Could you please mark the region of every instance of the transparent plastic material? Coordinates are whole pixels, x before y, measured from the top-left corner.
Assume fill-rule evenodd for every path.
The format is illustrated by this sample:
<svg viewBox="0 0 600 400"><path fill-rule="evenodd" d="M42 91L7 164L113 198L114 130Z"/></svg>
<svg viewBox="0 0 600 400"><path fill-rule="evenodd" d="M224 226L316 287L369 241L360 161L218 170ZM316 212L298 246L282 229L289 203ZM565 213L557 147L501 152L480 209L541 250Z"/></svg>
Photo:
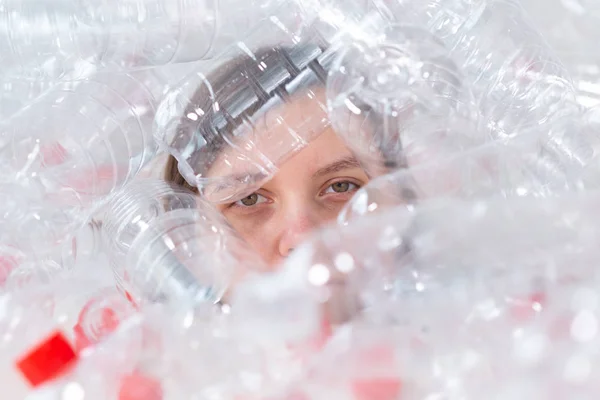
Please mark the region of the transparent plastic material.
<svg viewBox="0 0 600 400"><path fill-rule="evenodd" d="M338 220L342 224L368 214L383 212L395 207L408 206L428 200L445 197L454 197L466 199L529 197L540 197L559 196L567 192L582 191L596 184L586 184L587 179L582 169L543 150L547 147L542 140L534 136L522 138L505 143L493 143L444 159L431 152L431 161L396 171L373 180L359 190L339 213Z"/></svg>
<svg viewBox="0 0 600 400"><path fill-rule="evenodd" d="M599 390L598 353L600 338L598 251L600 219L600 113L590 107L595 90L595 32L598 7L584 0L563 2L570 16L557 19L556 32L592 51L562 64L516 0L286 1L253 2L198 0L0 0L0 250L0 397L10 400L158 400L195 398L213 400L521 400L597 400ZM330 224L300 242L280 265L264 265L211 203L237 200L279 172L280 164L313 142L318 153L335 151L311 141L321 133L341 134L371 180L344 209L337 224ZM186 182L199 188L201 197L145 176L159 176L169 154L175 155ZM538 17L545 19L552 6L546 2ZM573 30L576 25L587 39L580 42ZM182 181L170 170L168 179Z"/></svg>
<svg viewBox="0 0 600 400"><path fill-rule="evenodd" d="M255 256L227 225L213 215L201 210L181 209L166 213L152 221L148 228L137 236L128 254L123 280L129 284L132 292L151 302L171 301L178 299L194 302L219 302L236 279L245 270L253 271L259 264Z"/></svg>
<svg viewBox="0 0 600 400"><path fill-rule="evenodd" d="M12 184L0 184L0 210L2 217L0 224L0 243L21 253L18 264L26 262L32 264L34 270L40 265L50 262L55 264L62 269L74 269L81 265L89 265L93 261L102 264L100 226L93 221L88 221L88 215L80 209L70 209L57 207L55 202L49 201L47 196L31 187L25 187L19 184Z"/></svg>
<svg viewBox="0 0 600 400"><path fill-rule="evenodd" d="M576 109L575 94L569 74L533 25L519 2L512 0L500 0L467 2L461 1L441 2L434 0L425 3L439 3L440 9L430 13L431 18L426 22L453 52L453 56L468 78L483 114L499 135L514 135L518 130L544 123L554 117L572 113ZM472 13L460 13L468 3Z"/></svg>
<svg viewBox="0 0 600 400"><path fill-rule="evenodd" d="M259 28L209 62L201 63L198 69L184 78L178 86L165 97L157 113L155 131L156 140L178 160L179 170L189 184L198 187L204 196L215 203L244 197L274 175L279 164L304 147L329 126L325 95L325 83L331 56L326 50L342 36L351 31L373 6L366 1L336 1L297 3L292 1L285 5L285 13L264 21Z"/></svg>
<svg viewBox="0 0 600 400"><path fill-rule="evenodd" d="M596 46L595 39L600 33L598 26L600 19L600 10L597 3L590 1L575 1L553 0L549 1L537 0L522 0L522 4L535 24L569 71L573 78L575 86L578 90L577 99L578 103L586 107L594 106L600 102L600 91L596 83L600 75L600 70L598 66L600 59L595 51ZM538 12L543 8L544 12Z"/></svg>
<svg viewBox="0 0 600 400"><path fill-rule="evenodd" d="M272 342L270 348L260 346L230 329L229 317L204 309L188 310L180 304L175 312L170 308L153 306L144 313L130 318L108 339L83 353L75 366L67 374L36 391L31 399L61 399L68 394L75 393L81 398L92 400L97 399L142 400L199 396L206 393L223 398L263 398L284 388L289 379L301 370L295 368L288 351ZM238 378L241 376L261 377L259 381Z"/></svg>
<svg viewBox="0 0 600 400"><path fill-rule="evenodd" d="M196 72L187 77L182 85L167 96L157 114L155 131L158 139L178 160L180 171L188 183L198 187L203 195L215 202L242 197L270 178L275 172L279 163L303 147L329 125L323 92L326 73L319 59L324 54L318 44L293 45L283 40L277 47L254 48L248 53L247 45L236 48L213 63L219 69L211 75Z"/></svg>
<svg viewBox="0 0 600 400"><path fill-rule="evenodd" d="M25 398L26 394L64 374L76 363L79 351L96 343L112 333L120 323L135 313L134 309L110 284L110 276L88 271L87 276L63 274L51 283L42 281L32 282L25 288L1 296L0 331L4 340L0 343L1 363L1 379L5 388L12 398ZM31 307L31 302L37 306Z"/></svg>
<svg viewBox="0 0 600 400"><path fill-rule="evenodd" d="M89 77L98 71L99 67L93 64L88 60L81 60L73 64L72 68L59 79L54 79L48 76L43 76L31 70L34 67L30 65L25 66L26 73L20 73L14 70L4 71L0 74L0 117L0 123L1 123L19 113L25 108L41 97L47 94L59 85L65 90L73 90L80 82Z"/></svg>
<svg viewBox="0 0 600 400"><path fill-rule="evenodd" d="M101 219L104 239L109 251L110 256L116 268L122 268L125 259L138 235L145 231L152 222L164 214L177 209L196 209L200 207L199 200L195 194L161 180L153 179L145 179L130 183L125 189L116 193L110 200Z"/></svg>
<svg viewBox="0 0 600 400"><path fill-rule="evenodd" d="M112 198L103 217L103 226L105 241L109 250L116 278L123 289L142 301L170 301L174 299L220 301L228 287L241 275L243 270L260 270L264 268L257 257L229 226L220 213L193 193L163 181L148 179L135 182Z"/></svg>
<svg viewBox="0 0 600 400"><path fill-rule="evenodd" d="M37 308L29 307L7 295L2 295L0 299L2 308L2 316L0 327L4 339L0 344L1 362L0 366L2 385L11 398L24 398L35 385L36 381L45 379L32 372L30 368L21 368L22 360L27 360L32 349L35 354L36 347L44 344L45 341L51 338L58 342L63 354L53 354L49 351L47 357L48 365L46 371L43 365L38 367L51 379L63 369L74 362L75 356L71 346L67 341L64 334L57 325L44 311L42 307Z"/></svg>
<svg viewBox="0 0 600 400"><path fill-rule="evenodd" d="M378 238L396 239L395 274L396 284L386 286L397 299L374 304L369 310L378 320L398 321L400 327L408 328L403 336L395 332L400 353L408 358L404 378L409 379L419 398L442 393L455 393L465 398L476 398L496 387L501 399L520 397L514 394L533 393L540 399L560 389L559 398L567 398L575 393L589 399L594 390L596 372L594 358L586 349L596 346L598 338L596 306L598 274L595 266L598 193L568 197L547 200L521 199L470 203L450 202L418 207L411 217L411 223L396 230L406 220L398 214L375 219L369 225L379 233ZM343 242L361 268L382 268L381 259L372 248L370 257L362 256L350 241L367 235L377 241L376 234L357 223L353 234L344 237ZM321 259L312 259L332 266L338 243L323 235L320 241L333 255L320 251ZM386 288L384 280L375 287L381 294ZM458 384L447 387L445 382L451 378ZM579 371L581 363L590 366Z"/></svg>
<svg viewBox="0 0 600 400"><path fill-rule="evenodd" d="M440 286L462 288L472 280L487 281L490 277L509 276L517 282L521 273L529 273L552 279L564 270L564 276L582 279L591 272L589 264L598 232L594 215L599 199L597 193L540 200L533 197L524 198L484 200L469 202L458 200L441 200L408 207L400 207L378 214L354 220L344 226L326 228L298 248L281 268L287 271L296 270L295 276L300 277L300 285L311 288L306 297L314 303L323 304L337 322L347 321L358 316L375 319L402 318L402 300L410 300L424 290L436 291ZM288 318L283 311L279 318ZM368 245L364 240L365 236L370 238ZM276 288L282 282L274 282Z"/></svg>
<svg viewBox="0 0 600 400"><path fill-rule="evenodd" d="M477 132L478 112L468 83L440 40L422 27L394 24L368 30L358 39L354 37L336 53L327 82L327 96L329 111L333 126L372 174L413 164L414 159L422 159L423 149L438 148L445 153L453 154L485 142L486 134Z"/></svg>
<svg viewBox="0 0 600 400"><path fill-rule="evenodd" d="M46 201L45 195L31 187L25 187L20 184L12 183L0 184L0 195L2 219L0 221L0 241L5 244L21 250L29 256L36 255L47 255L51 253L56 253L57 247L65 242L84 222L84 218L81 213L73 209L59 208L53 207L51 203Z"/></svg>
<svg viewBox="0 0 600 400"><path fill-rule="evenodd" d="M132 178L155 154L156 146L152 138L151 125L159 100L173 78L165 71L155 69L129 73L98 73L80 82L73 88L72 82L59 86L30 106L3 126L3 132L9 144L0 150L0 156L10 161L9 167L24 185L39 185L54 200L77 206L85 206L119 187Z"/></svg>
<svg viewBox="0 0 600 400"><path fill-rule="evenodd" d="M28 400L61 400L67 398L73 398L89 400L159 400L163 399L163 392L160 378L156 377L154 371L148 372L143 369L154 365L157 349L152 346L152 338L147 335L143 317L133 317L128 319L118 331L105 341L81 354L77 361L71 368L56 379L38 388L29 395Z"/></svg>
<svg viewBox="0 0 600 400"><path fill-rule="evenodd" d="M263 19L273 15L283 2L275 1L253 1L242 6L235 2L208 0L174 0L80 1L62 0L54 1L30 0L26 1L8 0L3 3L3 12L6 16L2 24L0 34L0 49L4 55L2 69L27 65L39 74L59 77L70 69L79 59L89 59L96 63L119 65L127 67L164 65L168 63L192 61L209 57L227 45L239 39L253 27L260 24Z"/></svg>

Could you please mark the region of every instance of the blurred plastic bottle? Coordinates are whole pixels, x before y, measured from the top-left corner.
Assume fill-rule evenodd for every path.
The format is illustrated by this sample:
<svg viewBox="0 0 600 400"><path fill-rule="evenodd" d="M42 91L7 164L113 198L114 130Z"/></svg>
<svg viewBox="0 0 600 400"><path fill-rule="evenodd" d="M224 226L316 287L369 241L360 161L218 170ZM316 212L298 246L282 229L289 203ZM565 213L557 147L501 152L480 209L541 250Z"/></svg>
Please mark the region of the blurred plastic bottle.
<svg viewBox="0 0 600 400"><path fill-rule="evenodd" d="M0 330L2 337L0 344L0 351L2 355L0 363L0 378L5 395L11 399L22 399L35 388L53 379L62 374L76 362L77 355L68 337L50 317L46 315L42 307L31 307L9 295L3 295L0 299Z"/></svg>
<svg viewBox="0 0 600 400"><path fill-rule="evenodd" d="M35 187L26 187L20 184L12 183L0 184L0 206L2 210L2 218L0 222L0 242L23 251L29 259L41 256L57 255L60 246L79 228L84 224L84 216L79 212L63 208L58 208L49 203L44 202L45 196Z"/></svg>
<svg viewBox="0 0 600 400"><path fill-rule="evenodd" d="M60 84L63 90L74 90L77 85L98 71L98 65L94 65L88 60L81 60L73 65L72 70L62 76L60 80L40 75L35 69L35 65L24 65L22 67L25 72L16 70L8 71L4 71L0 76L0 123L20 112L29 105L47 93ZM56 56L46 59L46 63L54 63Z"/></svg>
<svg viewBox="0 0 600 400"><path fill-rule="evenodd" d="M54 264L61 269L73 269L82 265L101 264L105 258L102 252L101 227L94 221L89 221L90 212L84 210L68 209L48 200L45 194L35 187L16 184L0 184L0 205L2 212L2 218L0 222L0 243L22 254L17 264L29 263L33 265L49 263ZM29 275L25 269L14 273Z"/></svg>
<svg viewBox="0 0 600 400"><path fill-rule="evenodd" d="M98 400L159 400L163 399L160 379L145 371L144 367L152 366L156 361L158 348L148 335L148 328L142 315L130 318L115 332L104 341L80 354L78 358L71 368L56 379L48 382L31 393L27 400L56 400L65 399ZM168 320L170 316L163 314L163 322Z"/></svg>
<svg viewBox="0 0 600 400"><path fill-rule="evenodd" d="M541 151L541 141L536 137L524 137L505 143L492 143L446 158L440 157L430 148L431 162L426 162L379 177L360 189L344 207L338 217L338 223L345 224L366 214L386 212L395 207L409 207L421 202L444 197L454 197L466 199L480 199L494 197L509 198L527 196L540 197L557 196L567 192L579 191L589 188L584 181L583 171L568 164L565 160L561 160Z"/></svg>
<svg viewBox="0 0 600 400"><path fill-rule="evenodd" d="M196 301L220 301L228 287L243 273L245 268L250 272L264 268L257 257L229 226L219 212L192 193L158 180L145 180L134 183L116 195L108 206L103 222L104 233L112 257L117 278L127 292L146 301L169 301L180 298Z"/></svg>
<svg viewBox="0 0 600 400"><path fill-rule="evenodd" d="M477 278L483 281L498 276L505 276L518 282L522 269L553 279L560 268L571 268L562 276L580 279L590 273L591 263L585 262L593 253L598 234L597 219L598 194L593 191L576 195L572 194L549 199L525 198L480 200L471 202L443 199L410 207L400 207L378 214L356 219L345 226L330 227L319 232L296 249L281 269L297 277L296 287L304 288L304 301L320 304L333 322L352 321L358 314L362 320L384 321L389 318L402 320L402 299L417 297L421 291L454 285L458 289L471 279ZM281 309L280 320L285 321L289 313ZM365 236L370 238L368 245L364 241ZM278 307L270 312L278 312Z"/></svg>
<svg viewBox="0 0 600 400"><path fill-rule="evenodd" d="M158 102L171 83L179 77L169 76L169 69L150 69L131 73L99 73L81 82L73 90L70 82L60 86L41 98L3 126L4 133L11 142L1 150L0 157L10 161L10 167L16 181L25 186L40 186L48 196L48 201L86 207L101 199L131 179L155 155L156 147L151 132L151 125Z"/></svg>
<svg viewBox="0 0 600 400"><path fill-rule="evenodd" d="M552 121L556 117L577 113L575 93L569 74L534 26L518 1L512 0L471 1L457 0L450 2L440 2L439 13L430 20L429 25L453 51L453 55L472 86L482 112L501 136L517 134L521 129ZM472 8L469 14L465 13L456 20L456 10L463 10L466 5Z"/></svg>
<svg viewBox="0 0 600 400"><path fill-rule="evenodd" d="M600 75L600 57L594 50L596 46L595 39L600 33L598 25L600 18L600 8L596 1L576 0L520 0L524 7L537 27L568 69L573 78L576 87L580 92L578 96L578 101L581 105L588 106L596 104L600 101L598 97L599 90L596 84ZM543 8L545 12L538 12Z"/></svg>
<svg viewBox="0 0 600 400"><path fill-rule="evenodd" d="M251 256L251 251L246 249L246 244L226 225L214 220L211 215L199 210L189 210L183 209L169 212L154 220L145 231L138 235L127 257L124 280L132 288L131 292L142 296L144 300L152 302L172 301L178 299L196 302L220 302L236 279L245 272L256 270L258 263L256 257ZM239 253L245 254L248 258L238 259Z"/></svg>
<svg viewBox="0 0 600 400"><path fill-rule="evenodd" d="M236 398L227 394L243 392L242 386L254 386L238 378L241 371L257 376L257 366L264 366L264 360L259 358L260 354L249 348L240 349L232 337L232 331L224 329L198 310L190 310L179 304L174 314L171 307L146 307L143 313L128 319L107 339L82 353L76 365L67 374L36 391L30 400L75 398L89 400L153 400L187 398L207 393L226 395L222 398Z"/></svg>
<svg viewBox="0 0 600 400"><path fill-rule="evenodd" d="M94 58L96 63L119 64L126 67L163 65L167 63L192 61L209 57L224 46L242 38L248 31L262 23L264 19L283 12L282 8L287 2L274 0L246 2L243 6L236 2L209 0L179 0L173 1L161 0L93 1L61 0L50 2L39 0L3 0L1 12L6 16L0 26L0 50L4 55L2 69L33 63L41 73L52 73L55 77L67 72L78 59ZM46 58L58 55L58 66L53 66L49 72L43 62Z"/></svg>
<svg viewBox="0 0 600 400"><path fill-rule="evenodd" d="M430 160L431 154L423 153L438 151L437 157L444 157L484 143L487 135L477 131L478 115L470 89L460 71L451 58L450 53L438 39L427 31L416 26L393 24L366 31L361 38L354 38L338 51L327 80L327 94L330 117L335 130L342 136L372 175Z"/></svg>
<svg viewBox="0 0 600 400"><path fill-rule="evenodd" d="M4 286L8 278L11 274L20 264L25 258L25 254L15 247L2 243L0 246L0 287Z"/></svg>
<svg viewBox="0 0 600 400"><path fill-rule="evenodd" d="M134 317L137 311L115 288L109 271L106 267L103 272L89 269L78 275L61 273L50 282L32 282L20 290L4 295L1 299L3 308L0 313L0 332L2 339L0 343L2 382L7 391L4 395L11 399L21 399L26 398L25 394L41 387L70 372L83 350L89 351L90 347L104 341Z"/></svg>
<svg viewBox="0 0 600 400"><path fill-rule="evenodd" d="M286 396L277 397L278 400L289 398L308 400L342 399L365 400L375 399L386 400L398 399L404 395L405 383L410 383L409 373L405 375L405 370L413 367L419 360L409 358L413 353L400 348L399 343L404 341L406 332L397 326L381 325L376 327L358 322L340 328L336 335L332 337L323 351L316 355L309 368L309 372L288 391Z"/></svg>
<svg viewBox="0 0 600 400"><path fill-rule="evenodd" d="M74 271L66 271L56 264L40 262L36 263L32 262L22 264L15 271L18 275L9 277L6 288L20 305L34 304L54 320L63 331L67 338L79 349L99 341L117 327L118 323L137 312L134 305L116 289L110 268L107 264L99 267L89 264L84 268Z"/></svg>

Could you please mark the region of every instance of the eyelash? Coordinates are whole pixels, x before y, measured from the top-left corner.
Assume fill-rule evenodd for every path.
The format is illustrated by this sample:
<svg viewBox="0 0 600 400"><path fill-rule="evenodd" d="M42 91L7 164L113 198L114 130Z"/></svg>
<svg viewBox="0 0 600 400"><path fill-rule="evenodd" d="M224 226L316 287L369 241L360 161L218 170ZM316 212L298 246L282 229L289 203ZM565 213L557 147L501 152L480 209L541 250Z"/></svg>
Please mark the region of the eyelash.
<svg viewBox="0 0 600 400"><path fill-rule="evenodd" d="M330 183L327 187L325 191L321 192L323 194L337 194L341 195L354 192L360 189L360 185L350 181L346 180L341 180ZM262 195L255 192L250 195L258 195L259 199L256 204L251 205L247 206L242 203L242 199L230 204L227 208L234 207L244 209L249 209L254 207L260 204L263 204L269 201L266 197ZM348 183L351 187L345 192L335 192L333 189L333 185L340 183Z"/></svg>

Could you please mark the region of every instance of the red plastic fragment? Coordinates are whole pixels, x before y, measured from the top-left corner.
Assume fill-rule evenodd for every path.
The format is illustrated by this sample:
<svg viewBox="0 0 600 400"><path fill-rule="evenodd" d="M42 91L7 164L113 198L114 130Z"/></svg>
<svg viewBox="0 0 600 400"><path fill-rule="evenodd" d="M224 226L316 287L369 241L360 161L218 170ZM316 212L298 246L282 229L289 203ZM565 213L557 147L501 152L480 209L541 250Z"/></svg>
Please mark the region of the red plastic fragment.
<svg viewBox="0 0 600 400"><path fill-rule="evenodd" d="M138 372L134 372L123 377L119 393L118 400L162 400L163 394L161 384L157 379L152 378Z"/></svg>
<svg viewBox="0 0 600 400"><path fill-rule="evenodd" d="M370 379L357 379L352 382L352 390L356 400L395 400L400 399L402 384L401 380L397 378L374 378Z"/></svg>
<svg viewBox="0 0 600 400"><path fill-rule="evenodd" d="M16 365L18 369L32 386L35 387L57 377L76 361L77 355L67 340L61 332L55 331L41 343L35 347L21 359L17 360Z"/></svg>
<svg viewBox="0 0 600 400"><path fill-rule="evenodd" d="M510 309L512 316L517 320L522 322L527 321L535 317L539 312L542 309L546 306L547 302L546 294L542 292L535 292L526 298L520 299L513 299L513 303Z"/></svg>

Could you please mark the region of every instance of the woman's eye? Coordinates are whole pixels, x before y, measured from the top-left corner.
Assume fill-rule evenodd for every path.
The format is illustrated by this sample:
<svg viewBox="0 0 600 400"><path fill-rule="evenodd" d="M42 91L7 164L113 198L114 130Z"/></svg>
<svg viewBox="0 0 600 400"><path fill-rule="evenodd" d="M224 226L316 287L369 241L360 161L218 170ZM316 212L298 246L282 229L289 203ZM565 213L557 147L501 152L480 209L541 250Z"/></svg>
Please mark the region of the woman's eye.
<svg viewBox="0 0 600 400"><path fill-rule="evenodd" d="M358 189L358 185L355 184L351 182L345 181L339 181L341 182L336 182L330 185L325 192L326 193L344 193Z"/></svg>
<svg viewBox="0 0 600 400"><path fill-rule="evenodd" d="M256 193L253 193L253 194L241 199L234 203L234 205L242 207L249 207L262 203L266 202L267 200L265 197Z"/></svg>

